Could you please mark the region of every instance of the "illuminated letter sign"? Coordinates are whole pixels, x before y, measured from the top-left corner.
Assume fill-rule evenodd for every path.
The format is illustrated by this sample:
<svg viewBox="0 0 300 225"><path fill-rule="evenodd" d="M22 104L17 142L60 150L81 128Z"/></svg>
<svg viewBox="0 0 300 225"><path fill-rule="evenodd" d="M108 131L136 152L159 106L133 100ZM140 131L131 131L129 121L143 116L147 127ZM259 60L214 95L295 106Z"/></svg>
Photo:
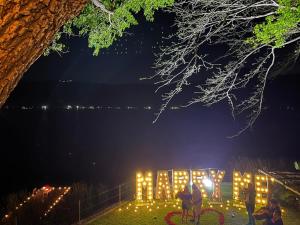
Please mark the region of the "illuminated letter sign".
<svg viewBox="0 0 300 225"><path fill-rule="evenodd" d="M193 184L197 185L197 187L201 190L202 196L202 197L206 198L208 196L207 193L207 192L204 186L203 181L204 180L208 178L208 174L207 174L206 170L192 170L192 180Z"/></svg>
<svg viewBox="0 0 300 225"><path fill-rule="evenodd" d="M241 196L243 190L248 187L248 185L251 181L252 177L251 173L245 173L242 175L240 171L233 171L233 186L232 184L233 190L233 200L238 204L244 205L243 203L245 199L242 197Z"/></svg>
<svg viewBox="0 0 300 225"><path fill-rule="evenodd" d="M220 202L222 201L221 188L221 184L225 174L225 171L223 171L217 170L219 171L213 170L209 170L209 173L213 183L213 192L211 197L213 202L214 201Z"/></svg>
<svg viewBox="0 0 300 225"><path fill-rule="evenodd" d="M156 199L170 199L171 197L171 192L169 178L167 169L162 171L158 171L157 175L156 190Z"/></svg>
<svg viewBox="0 0 300 225"><path fill-rule="evenodd" d="M151 201L153 198L153 177L151 172L147 172L144 176L142 173L137 173L136 176L136 200L141 201L143 201L143 191L146 191L146 200L147 200Z"/></svg>
<svg viewBox="0 0 300 225"><path fill-rule="evenodd" d="M186 185L188 185L189 179L189 175L187 171L185 170L175 170L173 173L173 192L174 198L179 191L183 190Z"/></svg>
<svg viewBox="0 0 300 225"><path fill-rule="evenodd" d="M262 175L256 175L255 178L256 197L256 203L261 204L266 204L268 200L268 178L266 176Z"/></svg>

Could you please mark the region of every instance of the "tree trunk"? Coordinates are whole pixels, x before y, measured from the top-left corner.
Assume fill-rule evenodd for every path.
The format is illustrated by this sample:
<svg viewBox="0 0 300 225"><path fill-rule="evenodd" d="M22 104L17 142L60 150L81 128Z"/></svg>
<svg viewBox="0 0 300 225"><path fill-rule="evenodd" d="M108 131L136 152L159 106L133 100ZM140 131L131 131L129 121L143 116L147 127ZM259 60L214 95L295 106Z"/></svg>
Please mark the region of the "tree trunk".
<svg viewBox="0 0 300 225"><path fill-rule="evenodd" d="M85 5L88 0L0 0L0 107L4 104L8 97L15 87L23 75L27 70L42 54L47 47L51 42L54 36L61 26L74 16L78 15Z"/></svg>

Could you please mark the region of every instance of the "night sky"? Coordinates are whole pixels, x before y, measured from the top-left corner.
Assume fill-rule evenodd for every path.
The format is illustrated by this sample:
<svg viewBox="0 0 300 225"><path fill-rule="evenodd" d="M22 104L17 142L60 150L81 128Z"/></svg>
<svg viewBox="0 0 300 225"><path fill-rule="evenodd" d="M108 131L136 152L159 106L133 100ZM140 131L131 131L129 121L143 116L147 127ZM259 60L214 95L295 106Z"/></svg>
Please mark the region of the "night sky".
<svg viewBox="0 0 300 225"><path fill-rule="evenodd" d="M130 179L137 169L157 169L207 167L225 168L231 158L239 156L255 158L263 158L296 160L300 158L299 128L300 124L300 100L299 83L300 63L283 74L269 80L265 95L264 110L252 129L232 139L227 137L239 131L244 121L231 118L229 106L224 102L209 108L199 105L179 110L177 107L185 96L180 96L175 99L168 109L154 125L152 122L161 102L159 93L155 95L153 81L140 81L139 78L153 74L154 53L158 51L158 46L166 44L166 40L161 38L172 31L172 17L159 14L153 24L140 19L139 25L128 31L128 33L107 50L103 50L98 57L92 56L92 50L87 48L87 39L75 37L65 40L69 47L69 53L61 56L54 54L47 57L41 57L29 70L19 84L0 113L1 156L0 160L1 182L6 184L1 194L26 188L30 189L41 184L66 184L77 181L110 184L116 184Z"/></svg>

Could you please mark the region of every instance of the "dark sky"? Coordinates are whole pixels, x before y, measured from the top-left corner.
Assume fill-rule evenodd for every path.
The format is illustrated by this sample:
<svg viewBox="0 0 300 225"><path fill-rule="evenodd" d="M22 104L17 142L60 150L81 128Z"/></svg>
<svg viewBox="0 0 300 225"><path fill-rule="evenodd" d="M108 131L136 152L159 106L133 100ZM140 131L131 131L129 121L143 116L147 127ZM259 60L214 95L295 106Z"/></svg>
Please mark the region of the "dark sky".
<svg viewBox="0 0 300 225"><path fill-rule="evenodd" d="M107 50L102 51L98 57L92 56L92 50L88 49L86 38L72 38L67 41L70 53L60 56L53 54L48 57L41 57L28 71L0 113L0 122L1 148L0 169L8 173L1 173L1 181L7 184L4 193L47 183L56 184L68 183L80 180L86 182L117 183L129 179L136 169L164 169L180 167L216 167L225 168L232 157L244 156L277 159L282 158L293 160L300 158L300 145L299 141L300 121L299 64L285 74L269 81L266 89L264 110L252 129L233 139L226 138L236 132L244 125L242 120L233 121L227 103L222 103L210 108L197 105L181 110L175 108L167 110L156 124L151 124L160 103L160 96L154 94L155 88L151 81L143 82L139 81L140 76L153 75L153 52L158 52L158 46L165 43L162 37L171 31L171 18L160 14L153 24L143 21ZM180 97L171 105L176 106Z"/></svg>
<svg viewBox="0 0 300 225"><path fill-rule="evenodd" d="M115 44L108 49L101 50L99 56L96 57L92 55L92 50L87 47L88 43L86 38L74 38L64 40L68 47L69 53L65 54L60 57L54 53L48 57L41 57L38 62L30 70L26 75L24 80L35 81L41 81L65 79L71 79L76 82L107 83L113 84L136 83L140 83L138 78L154 74L152 69L154 58L153 53L158 52L159 46L167 42L161 37L165 37L171 32L172 18L158 13L155 24L144 20L143 16L139 16L140 25L134 27L127 31L125 35L114 43Z"/></svg>

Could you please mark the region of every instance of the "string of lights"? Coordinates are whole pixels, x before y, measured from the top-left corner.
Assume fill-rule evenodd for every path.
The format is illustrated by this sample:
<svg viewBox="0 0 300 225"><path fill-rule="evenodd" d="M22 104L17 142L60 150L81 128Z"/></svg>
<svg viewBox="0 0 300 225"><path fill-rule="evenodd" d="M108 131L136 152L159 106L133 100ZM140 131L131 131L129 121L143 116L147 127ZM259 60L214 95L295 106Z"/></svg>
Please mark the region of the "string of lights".
<svg viewBox="0 0 300 225"><path fill-rule="evenodd" d="M48 193L52 191L53 189L54 191L54 186L53 188L44 186L40 189L38 189L32 193L32 194L25 198L22 202L18 203L15 207L15 211L20 210L36 196L42 192L48 192ZM14 211L10 211L12 212L9 212L5 214L3 219L9 219L10 217L10 215L14 214Z"/></svg>
<svg viewBox="0 0 300 225"><path fill-rule="evenodd" d="M55 207L55 206L59 204L67 193L71 190L71 187L58 187L58 190L63 190L63 193L59 195L59 197L55 199L55 200L49 207L44 214L45 218Z"/></svg>
<svg viewBox="0 0 300 225"><path fill-rule="evenodd" d="M74 105L54 106L47 105L33 106L28 106L24 105L20 106L11 106L7 105L3 107L5 108L3 109L10 110L22 110L26 111L35 110L46 111L51 110L55 110L76 111L82 111L86 110L90 111L97 110L147 110L145 111L156 110L151 106L110 106L90 105ZM181 108L177 106L176 106L171 106L167 109L172 110L177 110Z"/></svg>

